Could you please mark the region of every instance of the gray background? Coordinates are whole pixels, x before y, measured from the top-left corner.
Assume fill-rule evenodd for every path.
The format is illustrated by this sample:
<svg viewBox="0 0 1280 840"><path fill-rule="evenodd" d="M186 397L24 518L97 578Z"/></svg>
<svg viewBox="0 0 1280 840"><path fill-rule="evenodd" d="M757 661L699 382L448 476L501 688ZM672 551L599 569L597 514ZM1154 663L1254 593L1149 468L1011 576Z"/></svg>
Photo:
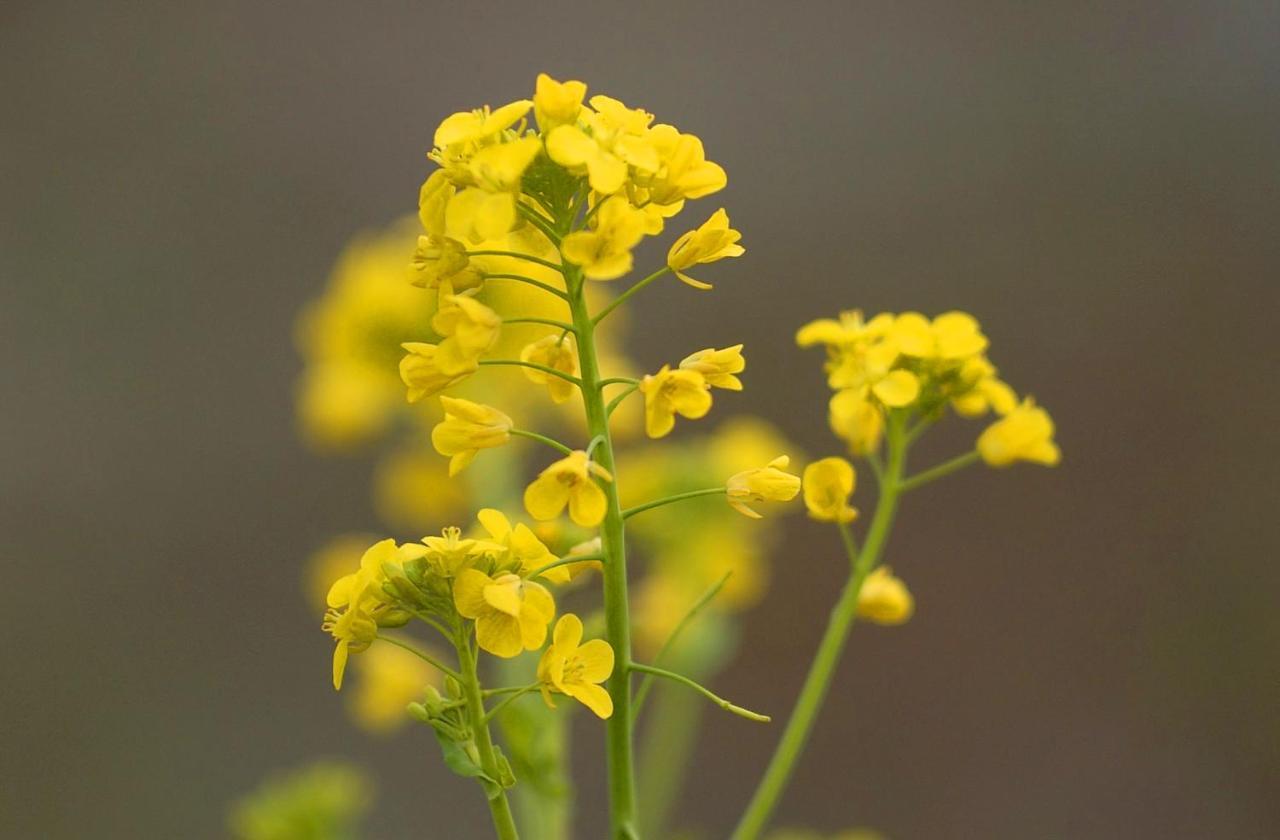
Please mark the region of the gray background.
<svg viewBox="0 0 1280 840"><path fill-rule="evenodd" d="M383 787L379 837L483 836L483 805L470 787L445 775L426 736L373 742L349 726L326 686L329 648L296 593L300 558L330 532L369 525L366 465L314 458L294 440L291 320L351 233L413 209L433 126L450 111L527 96L537 71L578 78L700 136L731 177L721 198L748 245L747 258L717 267L715 296L650 294L636 304L635 354L656 363L668 349L744 340L754 349L742 409L758 409L814 453L830 452L817 359L792 348L796 325L839 308L970 310L982 317L1005 375L1054 411L1066 460L1057 471L971 472L910 499L888 555L917 592L919 616L902 630L859 632L780 817L826 829L867 822L898 838L1274 837L1280 834L1280 615L1277 598L1275 333L1280 120L1280 18L1273 4L454 3L6 3L0 21L0 559L6 640L0 647L0 834L7 838L221 837L224 803L271 770L323 754L368 760ZM716 685L757 708L787 709L840 573L828 531L795 518L771 598L751 617L746 654ZM773 741L733 718L710 716L681 813L716 836L725 835ZM600 781L588 774L582 836L600 836ZM454 831L419 827L446 811Z"/></svg>

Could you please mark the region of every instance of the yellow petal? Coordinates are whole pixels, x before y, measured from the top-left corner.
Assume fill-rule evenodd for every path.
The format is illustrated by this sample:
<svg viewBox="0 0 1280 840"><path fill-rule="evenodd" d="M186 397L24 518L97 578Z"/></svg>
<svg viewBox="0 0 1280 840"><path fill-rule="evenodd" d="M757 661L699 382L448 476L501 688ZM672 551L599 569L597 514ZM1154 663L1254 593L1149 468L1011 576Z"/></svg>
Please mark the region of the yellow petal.
<svg viewBox="0 0 1280 840"><path fill-rule="evenodd" d="M606 496L599 486L591 481L585 481L575 486L574 490L569 496L569 508L570 518L577 524L583 527L595 527L604 519L607 506Z"/></svg>
<svg viewBox="0 0 1280 840"><path fill-rule="evenodd" d="M482 591L484 599L487 605L500 612L517 617L521 614L522 606L522 601L519 590L520 584L518 579L508 581L504 579L485 586Z"/></svg>
<svg viewBox="0 0 1280 840"><path fill-rule="evenodd" d="M581 641L583 633L583 626L579 616L569 613L561 617L555 627L553 638L553 644L558 648L566 650L573 650L577 648Z"/></svg>
<svg viewBox="0 0 1280 840"><path fill-rule="evenodd" d="M896 370L891 372L873 386L872 390L875 394L887 407L903 407L915 401L919 394L919 382L915 375L908 371L902 370Z"/></svg>
<svg viewBox="0 0 1280 840"><path fill-rule="evenodd" d="M551 520L558 516L570 499L569 488L554 476L540 476L527 487L524 496L525 507L532 517L540 521Z"/></svg>
<svg viewBox="0 0 1280 840"><path fill-rule="evenodd" d="M491 577L475 569L470 568L462 570L453 581L453 594L455 605L460 615L466 618L476 618L484 612L486 603L484 589L492 583Z"/></svg>
<svg viewBox="0 0 1280 840"><path fill-rule="evenodd" d="M477 642L481 648L494 655L505 658L511 658L523 652L522 635L519 621L515 617L499 612L489 612L476 621Z"/></svg>
<svg viewBox="0 0 1280 840"><path fill-rule="evenodd" d="M582 666L582 679L587 682L596 683L603 682L612 674L615 663L615 654L609 643L601 639L593 639L578 647L576 655Z"/></svg>
<svg viewBox="0 0 1280 840"><path fill-rule="evenodd" d="M338 641L334 651L332 670L332 675L333 685L335 690L340 690L342 685L345 669L348 659L349 652L348 647L348 641L344 639Z"/></svg>
<svg viewBox="0 0 1280 840"><path fill-rule="evenodd" d="M479 511L477 515L478 520L493 540L504 541L511 531L511 527L507 518L501 511L491 508L486 508Z"/></svg>
<svg viewBox="0 0 1280 840"><path fill-rule="evenodd" d="M598 685L590 684L575 684L565 686L565 693L582 703L600 718L605 720L613 714L613 705L612 698L604 688Z"/></svg>

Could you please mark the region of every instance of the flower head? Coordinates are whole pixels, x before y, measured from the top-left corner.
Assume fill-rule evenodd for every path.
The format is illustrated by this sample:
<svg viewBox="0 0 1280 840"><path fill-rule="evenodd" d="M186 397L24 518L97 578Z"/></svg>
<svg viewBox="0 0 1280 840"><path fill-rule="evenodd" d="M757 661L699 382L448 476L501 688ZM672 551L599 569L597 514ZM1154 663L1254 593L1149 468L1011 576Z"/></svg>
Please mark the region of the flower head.
<svg viewBox="0 0 1280 840"><path fill-rule="evenodd" d="M683 234L671 247L668 254L668 265L678 278L697 289L711 289L711 285L691 278L683 271L697 264L710 263L721 259L741 256L746 250L737 242L742 238L739 232L729 227L729 218L722 207L697 229Z"/></svg>
<svg viewBox="0 0 1280 840"><path fill-rule="evenodd" d="M937 359L949 361L961 360L982 353L988 345L988 341L981 331L977 321L967 313L951 311L929 320L919 313L909 312L899 315L893 324L892 333L899 350L906 355L922 359Z"/></svg>
<svg viewBox="0 0 1280 840"><path fill-rule="evenodd" d="M472 461L480 449L491 448L505 444L509 439L513 421L507 415L495 408L463 399L441 396L441 402L445 412L445 418L432 429L431 438L433 446L440 454L451 458L449 469L450 476L454 476Z"/></svg>
<svg viewBox="0 0 1280 840"><path fill-rule="evenodd" d="M513 527L505 515L497 509L487 508L478 512L477 518L493 542L506 548L508 559L517 565L517 571L524 577L541 567L554 562L558 559L527 525L519 522ZM560 566L547 571L542 577L558 584L570 580L569 566Z"/></svg>
<svg viewBox="0 0 1280 840"><path fill-rule="evenodd" d="M577 450L546 468L526 489L524 496L525 507L536 520L554 519L568 505L570 518L577 524L584 527L595 527L604 519L607 505L605 494L594 480L613 481L610 473L598 464L590 461L585 451Z"/></svg>
<svg viewBox="0 0 1280 840"><path fill-rule="evenodd" d="M828 457L812 463L805 468L803 475L803 489L804 501L811 517L820 521L851 522L857 515L857 511L847 503L856 486L856 474L852 465L841 457Z"/></svg>
<svg viewBox="0 0 1280 840"><path fill-rule="evenodd" d="M425 536L422 541L426 548L424 556L435 572L444 577L454 577L484 555L497 555L505 553L505 547L498 543L477 539L463 538L461 529L455 526L443 528L440 536Z"/></svg>
<svg viewBox="0 0 1280 840"><path fill-rule="evenodd" d="M1055 429L1052 419L1044 409L1035 405L1034 400L1027 398L1018 407L983 431L977 442L977 449L988 465L995 467L1006 467L1018 461L1028 461L1046 466L1054 466L1060 461L1060 451L1053 439Z"/></svg>
<svg viewBox="0 0 1280 840"><path fill-rule="evenodd" d="M710 387L705 376L695 369L681 367L673 370L666 364L656 374L646 375L638 386L645 399L646 433L653 438L660 438L668 435L674 426L675 415L679 414L689 419L699 419L708 413L712 405Z"/></svg>
<svg viewBox="0 0 1280 840"><path fill-rule="evenodd" d="M582 268L585 277L596 280L613 280L631 271L633 260L631 251L644 237L647 224L644 213L636 209L622 196L606 198L595 214L589 229L573 232L563 238L561 249L564 259Z"/></svg>
<svg viewBox="0 0 1280 840"><path fill-rule="evenodd" d="M784 471L790 460L788 456L782 455L772 460L764 467L750 469L733 475L726 483L726 492L729 503L735 510L750 518L758 519L762 516L745 503L749 502L770 501L789 501L797 495L801 488L801 478Z"/></svg>
<svg viewBox="0 0 1280 840"><path fill-rule="evenodd" d="M742 343L723 349L708 348L691 354L681 361L679 368L698 371L704 376L708 385L728 390L741 391L743 387L742 381L735 375L745 370L746 361L742 354Z"/></svg>
<svg viewBox="0 0 1280 840"><path fill-rule="evenodd" d="M443 120L436 130L434 137L435 146L442 151L475 145L490 139L512 126L524 116L533 104L530 100L518 100L491 111L488 106L470 111L455 113Z"/></svg>
<svg viewBox="0 0 1280 840"><path fill-rule="evenodd" d="M408 342L401 345L407 353L402 359L399 366L401 378L408 389L407 398L410 403L416 402L427 396L436 394L466 379L478 369L478 359L472 359L460 367L454 366L447 372L443 370L438 362L438 345L419 342Z"/></svg>
<svg viewBox="0 0 1280 840"><path fill-rule="evenodd" d="M565 694L581 702L602 719L608 719L613 711L612 698L601 685L613 672L615 656L612 648L605 640L595 639L582 644L583 624L576 615L566 614L556 623L551 644L544 653L536 670L543 697L548 706L553 707L552 691Z"/></svg>
<svg viewBox="0 0 1280 840"><path fill-rule="evenodd" d="M522 361L541 365L575 377L578 373L578 363L574 340L571 335L559 336L552 334L526 345L522 350L520 356ZM558 404L563 403L573 396L576 389L573 383L535 368L523 367L522 372L530 381L546 386L553 402Z"/></svg>
<svg viewBox="0 0 1280 840"><path fill-rule="evenodd" d="M495 578L473 568L460 571L453 584L454 602L459 614L466 618L475 620L477 642L482 649L497 656L508 658L516 656L523 650L536 650L545 640L547 627L555 613L554 599L543 586L511 573L502 573Z"/></svg>
<svg viewBox="0 0 1280 840"><path fill-rule="evenodd" d="M894 576L889 566L880 566L868 574L858 595L856 610L858 616L882 625L895 625L905 623L914 613L914 599L902 580Z"/></svg>

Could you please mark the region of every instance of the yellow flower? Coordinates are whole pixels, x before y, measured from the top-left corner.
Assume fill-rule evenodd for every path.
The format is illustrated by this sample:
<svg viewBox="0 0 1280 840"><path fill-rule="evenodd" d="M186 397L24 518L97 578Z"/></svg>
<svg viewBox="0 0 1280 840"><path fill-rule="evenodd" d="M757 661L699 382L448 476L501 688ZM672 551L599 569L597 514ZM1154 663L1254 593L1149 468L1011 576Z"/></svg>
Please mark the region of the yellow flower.
<svg viewBox="0 0 1280 840"><path fill-rule="evenodd" d="M607 505L605 493L596 483L592 476L604 481L612 481L612 476L601 466L589 460L585 451L577 450L549 466L525 489L524 502L527 510L535 519L544 521L555 518L568 505L570 518L577 524L584 527L593 527L603 521Z"/></svg>
<svg viewBox="0 0 1280 840"><path fill-rule="evenodd" d="M414 286L436 289L446 282L455 290L460 291L478 287L484 280L483 272L471 262L462 243L454 239L441 236L419 236L411 264L415 272L412 282Z"/></svg>
<svg viewBox="0 0 1280 840"><path fill-rule="evenodd" d="M610 195L619 191L625 184L628 172L626 163L601 147L597 140L575 125L561 125L553 129L547 134L545 142L548 155L554 161L574 173L587 173L591 189L600 195Z"/></svg>
<svg viewBox="0 0 1280 840"><path fill-rule="evenodd" d="M575 123L580 113L587 86L579 81L558 82L547 74L541 72L537 78L535 87L534 104L535 117L540 131L545 135L557 126Z"/></svg>
<svg viewBox="0 0 1280 840"><path fill-rule="evenodd" d="M457 192L456 187L449 179L445 170L441 169L432 173L424 182L420 189L419 202L419 219L424 230L433 237L443 237L446 232L446 214L449 202Z"/></svg>
<svg viewBox="0 0 1280 840"><path fill-rule="evenodd" d="M537 674L543 697L548 706L555 708L551 695L553 690L569 696L584 704L601 719L608 719L613 711L612 698L600 684L608 679L614 668L614 651L607 641L596 639L582 643L583 625L577 615L567 614L560 618L555 627L551 644L544 653L538 665Z"/></svg>
<svg viewBox="0 0 1280 840"><path fill-rule="evenodd" d="M374 475L374 509L380 519L395 530L422 533L433 531L449 521L456 521L470 509L469 490L464 482L449 479L447 466L431 448L419 445L404 445L389 452L378 462Z"/></svg>
<svg viewBox="0 0 1280 840"><path fill-rule="evenodd" d="M641 381L639 388L645 399L646 433L653 438L660 438L668 435L674 426L674 418L677 413L689 419L699 419L708 413L713 403L707 379L698 370L682 368L673 370L665 364L656 374L646 375Z"/></svg>
<svg viewBox="0 0 1280 840"><path fill-rule="evenodd" d="M857 511L847 503L856 486L856 474L852 465L841 457L828 457L812 463L805 468L803 475L803 485L804 501L811 517L819 521L851 522L857 515Z"/></svg>
<svg viewBox="0 0 1280 840"><path fill-rule="evenodd" d="M435 365L447 376L475 370L476 361L498 341L502 320L495 311L466 294L453 294L449 285L441 285L440 305L432 320L432 328L443 337L435 354Z"/></svg>
<svg viewBox="0 0 1280 840"><path fill-rule="evenodd" d="M508 442L513 422L510 417L495 408L463 399L441 396L441 402L445 412L444 420L434 427L431 434L432 443L437 452L450 458L449 475L454 476L471 462L480 449L498 447Z"/></svg>
<svg viewBox="0 0 1280 840"><path fill-rule="evenodd" d="M916 358L949 361L961 360L980 353L986 349L988 342L975 319L967 313L952 311L938 316L930 321L918 312L903 313L896 318L892 330L897 347L902 353Z"/></svg>
<svg viewBox="0 0 1280 840"><path fill-rule="evenodd" d="M1023 460L1048 466L1055 466L1060 461L1060 451L1053 439L1054 425L1048 413L1028 397L1018 407L983 431L977 442L977 449L988 465L995 467L1006 467L1017 461Z"/></svg>
<svg viewBox="0 0 1280 840"><path fill-rule="evenodd" d="M358 653L367 650L377 636L377 624L369 609L362 607L350 607L341 611L333 609L327 611L321 628L330 634L336 641L332 666L332 680L335 691L341 689L346 667L350 653Z"/></svg>
<svg viewBox="0 0 1280 840"><path fill-rule="evenodd" d="M461 571L455 579L453 587L454 602L459 614L466 618L475 620L477 642L482 649L499 657L512 658L524 650L536 650L545 642L547 626L554 617L555 607L551 594L540 585L511 573L500 574L495 579L473 567Z"/></svg>
<svg viewBox="0 0 1280 840"><path fill-rule="evenodd" d="M530 100L518 100L491 111L488 106L480 109L452 114L441 122L434 135L434 144L440 150L478 142L488 139L512 126L525 115L533 104Z"/></svg>
<svg viewBox="0 0 1280 840"><path fill-rule="evenodd" d="M650 177L658 170L660 163L658 152L646 135L653 116L640 109L629 109L622 103L609 97L596 95L589 101L594 110L582 109L580 115L582 125L559 125L546 135L546 149L552 160L576 174L586 173L592 189L602 195L610 195L619 191L625 184L632 169L642 177Z"/></svg>
<svg viewBox="0 0 1280 840"><path fill-rule="evenodd" d="M914 599L902 580L892 575L890 567L880 566L867 575L859 592L856 610L858 616L882 625L896 625L904 623L911 618L914 611Z"/></svg>
<svg viewBox="0 0 1280 840"><path fill-rule="evenodd" d="M746 470L730 477L726 484L726 492L729 503L735 510L750 518L759 519L761 515L748 506L745 502L774 501L789 501L797 495L801 488L801 478L783 471L789 464L789 456L783 455L772 460L765 467Z"/></svg>
<svg viewBox="0 0 1280 840"><path fill-rule="evenodd" d="M443 528L441 536L426 536L422 541L425 546L424 555L431 566L438 574L447 577L455 577L475 560L487 554L496 556L506 552L506 547L500 544L478 539L462 538L460 529L455 526Z"/></svg>
<svg viewBox="0 0 1280 840"><path fill-rule="evenodd" d="M799 330L796 337L798 346L805 347L821 343L828 348L828 384L832 389L853 391L860 400L873 396L887 407L903 407L915 401L920 393L920 381L913 372L895 367L901 355L897 343L892 339L895 320L890 314L879 314L866 323L859 309L841 313L839 320L823 319L812 322Z"/></svg>
<svg viewBox="0 0 1280 840"><path fill-rule="evenodd" d="M833 432L848 443L852 455L864 456L878 449L883 435L884 423L883 408L868 400L863 392L852 389L838 391L831 399L829 405L829 422Z"/></svg>
<svg viewBox="0 0 1280 840"><path fill-rule="evenodd" d="M666 205L707 196L724 188L727 183L726 173L719 165L706 160L701 140L694 135L681 133L670 125L657 125L648 133L647 139L657 151L661 163L658 174L648 185L649 197L657 205Z"/></svg>
<svg viewBox="0 0 1280 840"><path fill-rule="evenodd" d="M741 391L744 387L736 375L745 369L746 362L742 354L742 343L723 349L708 348L689 355L680 362L679 368L698 371L704 376L708 385L728 390Z"/></svg>
<svg viewBox="0 0 1280 840"><path fill-rule="evenodd" d="M623 196L606 198L593 218L591 229L574 232L565 236L561 244L561 251L565 260L581 267L586 278L597 280L611 280L622 276L631 270L633 263L632 250L645 235L646 221L644 213L633 208Z"/></svg>
<svg viewBox="0 0 1280 840"><path fill-rule="evenodd" d="M513 527L505 515L499 510L487 508L478 512L477 518L493 542L506 548L509 559L519 564L518 570L521 575L526 576L541 567L554 562L558 559L527 525L519 522ZM569 566L559 566L546 572L542 577L556 583L564 583L570 579Z"/></svg>
<svg viewBox="0 0 1280 840"><path fill-rule="evenodd" d="M470 239L478 242L503 236L514 228L519 218L517 209L522 177L541 149L541 141L535 137L524 137L513 141L486 146L469 159L467 171L475 188L466 190L452 198L453 212L458 220L467 219L462 225Z"/></svg>
<svg viewBox="0 0 1280 840"><path fill-rule="evenodd" d="M562 336L551 334L529 344L522 349L520 356L521 361L543 365L571 376L578 376L578 360L573 337L569 335ZM574 395L576 388L572 382L536 369L525 367L521 370L530 381L546 386L553 401L558 404L563 403Z"/></svg>
<svg viewBox="0 0 1280 840"><path fill-rule="evenodd" d="M473 359L461 369L446 373L437 362L438 356L438 347L434 344L418 342L408 342L401 345L407 353L402 359L399 366L401 378L408 389L407 396L408 402L414 403L427 396L436 394L466 379L478 369L478 359Z"/></svg>
<svg viewBox="0 0 1280 840"><path fill-rule="evenodd" d="M359 676L349 709L357 723L370 732L381 734L390 732L408 720L406 709L409 703L420 699L426 686L440 683L439 672L413 654L393 645L384 644L374 646L360 659Z"/></svg>
<svg viewBox="0 0 1280 840"><path fill-rule="evenodd" d="M668 265L678 278L697 289L712 289L711 284L698 281L685 274L685 270L697 264L711 263L721 259L741 256L746 250L738 243L741 233L729 227L729 219L725 210L721 207L698 229L684 233L670 248L667 259Z"/></svg>
<svg viewBox="0 0 1280 840"><path fill-rule="evenodd" d="M974 356L965 360L959 371L959 392L952 395L951 404L957 414L967 417L981 416L990 410L1003 416L1011 412L1018 404L1017 396L1011 387L997 377L995 368L984 356Z"/></svg>

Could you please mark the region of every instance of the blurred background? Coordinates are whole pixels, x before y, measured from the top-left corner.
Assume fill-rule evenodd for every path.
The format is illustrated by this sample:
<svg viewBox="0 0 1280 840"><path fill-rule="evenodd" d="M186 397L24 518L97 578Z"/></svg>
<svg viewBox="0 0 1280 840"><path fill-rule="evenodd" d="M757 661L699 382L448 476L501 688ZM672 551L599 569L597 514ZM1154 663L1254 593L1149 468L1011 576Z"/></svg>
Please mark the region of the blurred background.
<svg viewBox="0 0 1280 840"><path fill-rule="evenodd" d="M585 82L699 136L731 177L728 189L681 220L681 230L723 203L749 252L715 268L712 295L671 286L637 299L628 349L648 368L685 349L747 341L747 391L716 406L762 414L811 455L834 454L819 354L794 349L796 326L844 308L975 312L1005 378L1052 410L1065 459L1057 470L970 471L910 497L886 557L912 584L919 612L904 628L859 627L778 821L826 830L871 824L893 838L1280 837L1280 667L1275 328L1280 250L1280 15L1273 4L531 3L74 3L10 1L0 14L0 576L9 610L0 662L0 836L7 838L222 838L227 804L273 772L328 755L370 766L380 790L371 837L487 836L482 798L445 770L426 730L375 740L353 727L328 684L331 647L300 591L304 558L337 531L379 529L369 498L369 460L320 458L300 443L294 415L294 316L320 290L348 238L414 210L434 126L452 111L529 96L537 71ZM780 715L789 709L842 573L830 527L789 518L768 597L747 618L742 655L715 682L725 696ZM709 714L678 813L712 838L726 835L772 749L775 734ZM600 726L579 719L581 837L601 836ZM978 427L963 427L934 454L967 444ZM443 810L454 829L420 827Z"/></svg>

